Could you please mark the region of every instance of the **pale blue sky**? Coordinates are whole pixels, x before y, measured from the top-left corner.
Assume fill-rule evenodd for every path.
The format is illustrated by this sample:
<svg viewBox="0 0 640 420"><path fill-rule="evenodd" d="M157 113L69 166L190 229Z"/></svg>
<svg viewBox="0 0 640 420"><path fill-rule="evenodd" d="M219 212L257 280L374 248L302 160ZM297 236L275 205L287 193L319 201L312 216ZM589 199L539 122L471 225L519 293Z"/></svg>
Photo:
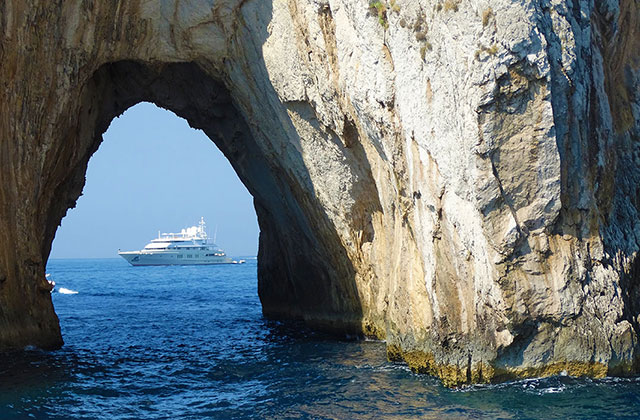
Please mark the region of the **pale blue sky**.
<svg viewBox="0 0 640 420"><path fill-rule="evenodd" d="M99 149L90 160L85 188L74 209L69 210L56 234L50 258L92 258L117 257L117 250L139 250L160 231L174 232L197 223L203 215L211 237L217 224L217 244L231 256L256 255L259 230L251 196L238 178L230 164L210 139L201 131L190 128L187 122L174 114L149 103L140 103L113 120Z"/></svg>

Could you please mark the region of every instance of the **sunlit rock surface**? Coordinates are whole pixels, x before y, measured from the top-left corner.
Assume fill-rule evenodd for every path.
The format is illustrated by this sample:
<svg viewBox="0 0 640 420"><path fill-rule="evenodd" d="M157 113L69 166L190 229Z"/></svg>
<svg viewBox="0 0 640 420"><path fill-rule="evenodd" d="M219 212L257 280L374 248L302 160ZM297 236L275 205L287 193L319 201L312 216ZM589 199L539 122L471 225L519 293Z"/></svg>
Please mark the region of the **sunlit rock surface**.
<svg viewBox="0 0 640 420"><path fill-rule="evenodd" d="M0 347L6 350L32 344L51 349L63 343L43 272L57 225L82 191L88 158L97 149L112 118L139 101L151 101L174 112L207 133L228 158L253 196L260 226L259 291L266 316L303 319L313 326L386 339L390 359L406 361L414 370L438 375L449 385L561 373L596 376L637 373L639 356L640 266L636 257L640 244L640 142L640 11L638 0L583 1L555 0L524 1L390 0L370 5L366 0L73 1L0 1Z"/></svg>

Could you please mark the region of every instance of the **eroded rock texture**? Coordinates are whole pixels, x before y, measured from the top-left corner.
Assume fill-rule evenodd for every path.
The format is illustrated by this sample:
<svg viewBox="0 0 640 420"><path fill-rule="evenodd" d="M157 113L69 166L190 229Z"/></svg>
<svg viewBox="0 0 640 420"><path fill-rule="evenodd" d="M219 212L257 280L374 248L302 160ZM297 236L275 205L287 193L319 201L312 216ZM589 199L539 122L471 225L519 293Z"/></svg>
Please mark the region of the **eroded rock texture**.
<svg viewBox="0 0 640 420"><path fill-rule="evenodd" d="M203 129L222 150L254 197L260 226L259 291L266 316L303 319L319 327L386 338L390 358L404 360L415 370L438 375L449 385L564 372L597 376L637 373L639 356L640 266L636 257L640 244L640 71L640 3L636 0L536 0L532 1L406 0L298 0L28 1L8 0L0 2L0 347L6 349L32 344L49 348L61 345L60 331L44 278L44 268L57 225L82 191L88 158L97 149L111 120L138 101L151 101L187 119L192 126Z"/></svg>

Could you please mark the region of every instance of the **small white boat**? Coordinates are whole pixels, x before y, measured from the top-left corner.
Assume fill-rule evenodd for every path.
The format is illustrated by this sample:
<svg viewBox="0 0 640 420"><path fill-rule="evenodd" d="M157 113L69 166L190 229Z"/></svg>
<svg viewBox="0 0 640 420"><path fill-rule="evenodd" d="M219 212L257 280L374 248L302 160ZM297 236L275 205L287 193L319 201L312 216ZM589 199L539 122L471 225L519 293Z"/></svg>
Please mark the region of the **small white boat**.
<svg viewBox="0 0 640 420"><path fill-rule="evenodd" d="M154 239L140 251L118 251L118 255L134 266L171 265L199 265L222 264L230 264L234 261L227 256L225 252L209 239L205 230L206 224L202 217L199 225L183 229L178 233L167 233L159 234L158 238Z"/></svg>
<svg viewBox="0 0 640 420"><path fill-rule="evenodd" d="M50 287L50 292L53 292L54 289L56 284L55 281L51 280L50 277L51 275L47 273L46 275L45 273L45 278L48 283Z"/></svg>

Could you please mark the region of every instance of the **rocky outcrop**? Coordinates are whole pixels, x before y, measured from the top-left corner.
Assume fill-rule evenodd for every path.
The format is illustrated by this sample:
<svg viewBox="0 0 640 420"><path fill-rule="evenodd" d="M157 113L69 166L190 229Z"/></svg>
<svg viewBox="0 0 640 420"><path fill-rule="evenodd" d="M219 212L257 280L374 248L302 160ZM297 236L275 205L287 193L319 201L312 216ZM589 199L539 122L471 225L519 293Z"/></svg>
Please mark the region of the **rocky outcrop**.
<svg viewBox="0 0 640 420"><path fill-rule="evenodd" d="M404 360L415 370L440 376L449 385L560 373L595 376L631 374L639 370L640 265L636 257L640 246L640 141L640 7L637 0L601 1L538 0L534 1L400 0L208 0L28 2L0 2L0 347L7 349L32 344L48 348L61 345L59 328L44 279L44 268L57 225L82 191L87 163L112 119L137 102L150 101L173 111L207 134L225 154L253 196L260 226L259 293L266 316L301 319L320 328L362 333L387 340L390 359Z"/></svg>

